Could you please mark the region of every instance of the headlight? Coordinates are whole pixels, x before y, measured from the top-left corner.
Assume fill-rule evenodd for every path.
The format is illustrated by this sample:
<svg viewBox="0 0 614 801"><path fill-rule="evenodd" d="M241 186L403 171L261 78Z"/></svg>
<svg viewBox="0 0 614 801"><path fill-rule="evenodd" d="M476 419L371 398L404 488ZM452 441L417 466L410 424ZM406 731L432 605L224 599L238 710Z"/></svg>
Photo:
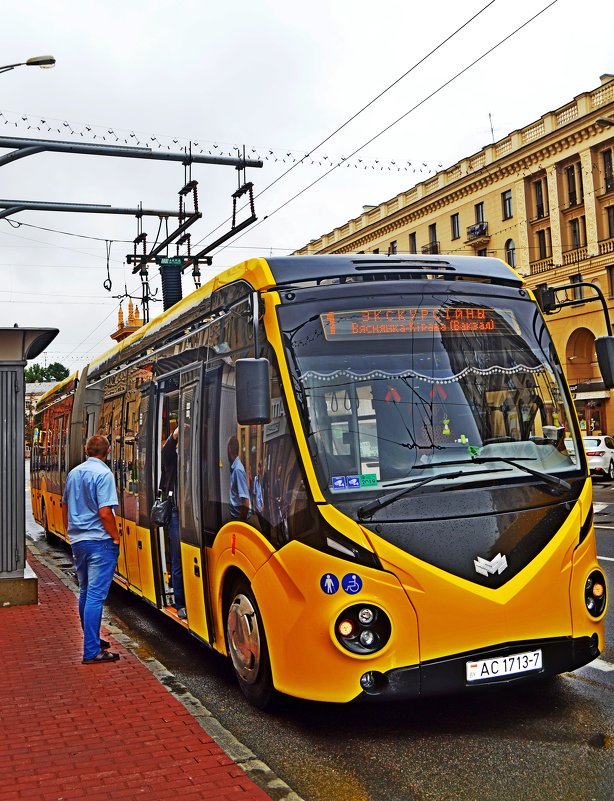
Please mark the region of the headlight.
<svg viewBox="0 0 614 801"><path fill-rule="evenodd" d="M585 589L585 601L586 607L590 615L594 617L598 617L602 615L605 609L607 596L605 578L600 570L595 570L589 576L586 582Z"/></svg>
<svg viewBox="0 0 614 801"><path fill-rule="evenodd" d="M390 620L386 613L381 609L372 605L362 604L356 604L346 609L340 614L335 623L335 634L339 643L350 652L362 655L368 655L376 652L385 646L391 636L391 625Z"/></svg>

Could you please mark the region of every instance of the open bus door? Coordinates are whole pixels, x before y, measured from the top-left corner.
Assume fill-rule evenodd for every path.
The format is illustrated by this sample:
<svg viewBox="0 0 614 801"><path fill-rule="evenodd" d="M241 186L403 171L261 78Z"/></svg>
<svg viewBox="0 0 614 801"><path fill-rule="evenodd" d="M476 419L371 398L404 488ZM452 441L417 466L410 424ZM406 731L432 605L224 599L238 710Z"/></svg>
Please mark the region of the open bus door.
<svg viewBox="0 0 614 801"><path fill-rule="evenodd" d="M202 364L180 372L178 459L178 503L184 589L189 629L209 643L211 636L211 630L208 619L207 606L208 589L206 585L207 578L206 555L203 540L202 509L202 466L203 458L202 413Z"/></svg>

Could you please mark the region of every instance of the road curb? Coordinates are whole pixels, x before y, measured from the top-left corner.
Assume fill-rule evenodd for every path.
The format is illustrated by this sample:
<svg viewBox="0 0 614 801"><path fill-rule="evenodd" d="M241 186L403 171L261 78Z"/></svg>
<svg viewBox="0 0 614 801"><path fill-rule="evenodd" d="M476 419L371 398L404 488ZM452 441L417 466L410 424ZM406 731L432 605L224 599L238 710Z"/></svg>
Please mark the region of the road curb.
<svg viewBox="0 0 614 801"><path fill-rule="evenodd" d="M169 671L156 658L143 654L144 649L128 636L116 623L114 617L105 607L103 611L103 622L108 632L142 664L152 673L159 682L190 714L199 725L249 777L256 785L262 789L275 801L305 801L295 792L246 746L242 743L223 725L201 701L197 698ZM29 537L27 546L32 555L54 574L74 595L78 597L78 590L74 582L41 551Z"/></svg>

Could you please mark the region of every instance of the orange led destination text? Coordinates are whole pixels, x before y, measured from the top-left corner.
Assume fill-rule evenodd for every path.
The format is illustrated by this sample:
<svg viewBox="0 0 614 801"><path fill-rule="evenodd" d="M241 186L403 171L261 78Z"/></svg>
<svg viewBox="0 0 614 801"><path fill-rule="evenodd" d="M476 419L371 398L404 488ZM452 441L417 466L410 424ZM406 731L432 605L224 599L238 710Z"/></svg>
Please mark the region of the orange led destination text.
<svg viewBox="0 0 614 801"><path fill-rule="evenodd" d="M350 311L350 312L330 312L323 316L326 323L328 337L335 337L406 334L416 334L433 332L494 331L496 326L491 309L466 307L448 308L423 307L421 308L388 308Z"/></svg>

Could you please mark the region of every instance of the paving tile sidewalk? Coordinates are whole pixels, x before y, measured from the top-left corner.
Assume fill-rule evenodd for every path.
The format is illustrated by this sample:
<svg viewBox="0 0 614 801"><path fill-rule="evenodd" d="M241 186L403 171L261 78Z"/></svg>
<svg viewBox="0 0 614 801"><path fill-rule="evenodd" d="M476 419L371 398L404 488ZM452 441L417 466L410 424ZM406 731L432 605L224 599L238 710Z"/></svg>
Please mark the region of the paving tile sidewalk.
<svg viewBox="0 0 614 801"><path fill-rule="evenodd" d="M0 608L0 801L71 801L76 798L91 801L131 801L135 799L157 800L266 801L270 799L217 744L190 713L135 656L110 638L121 659L112 665L81 665L82 643L75 595L50 569L34 558L28 559L39 577L39 605Z"/></svg>

